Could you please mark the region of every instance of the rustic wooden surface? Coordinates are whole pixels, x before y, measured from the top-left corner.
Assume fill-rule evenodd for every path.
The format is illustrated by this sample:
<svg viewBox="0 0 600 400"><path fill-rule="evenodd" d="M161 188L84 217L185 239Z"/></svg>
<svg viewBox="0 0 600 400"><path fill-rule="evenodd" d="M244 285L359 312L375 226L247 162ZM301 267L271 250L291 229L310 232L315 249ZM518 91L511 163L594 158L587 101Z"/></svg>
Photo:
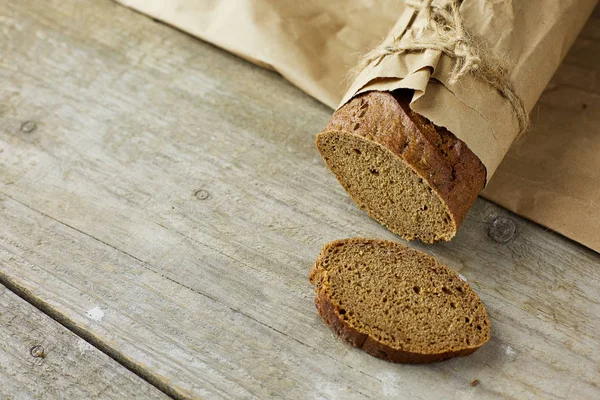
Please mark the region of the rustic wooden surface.
<svg viewBox="0 0 600 400"><path fill-rule="evenodd" d="M411 244L432 253L466 277L485 302L492 321L492 341L471 356L427 366L394 365L373 358L337 340L316 314L307 272L323 244L342 237L363 236L399 240L356 208L322 163L313 144L314 134L327 122L331 112L275 75L106 0L0 1L0 281L32 301L58 321L164 392L180 398L483 398L598 398L600 394L600 255L479 199L453 242L431 246Z"/></svg>
<svg viewBox="0 0 600 400"><path fill-rule="evenodd" d="M168 397L100 351L0 284L0 399L45 399L54 398L77 399L168 399Z"/></svg>

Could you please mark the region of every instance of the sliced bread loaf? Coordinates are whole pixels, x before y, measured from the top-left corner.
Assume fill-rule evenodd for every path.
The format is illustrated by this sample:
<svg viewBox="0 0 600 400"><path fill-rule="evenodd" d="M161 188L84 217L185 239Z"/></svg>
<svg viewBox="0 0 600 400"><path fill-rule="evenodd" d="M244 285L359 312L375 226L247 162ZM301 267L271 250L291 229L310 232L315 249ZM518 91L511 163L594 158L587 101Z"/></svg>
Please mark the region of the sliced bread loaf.
<svg viewBox="0 0 600 400"><path fill-rule="evenodd" d="M467 212L484 186L486 177L485 167L478 158L466 145L447 130L434 125L409 109L410 94L405 91L385 92L372 91L357 96L334 113L330 122L317 137L316 145L324 160L353 200L372 217L407 240L418 239L426 243L453 238Z"/></svg>
<svg viewBox="0 0 600 400"><path fill-rule="evenodd" d="M315 303L319 313L328 325L342 338L372 355L392 362L427 363L470 354L487 342L490 336L490 323L484 306L475 292L454 272L429 255L394 242L356 238L332 242L323 248L310 273L309 279L315 286L316 296Z"/></svg>

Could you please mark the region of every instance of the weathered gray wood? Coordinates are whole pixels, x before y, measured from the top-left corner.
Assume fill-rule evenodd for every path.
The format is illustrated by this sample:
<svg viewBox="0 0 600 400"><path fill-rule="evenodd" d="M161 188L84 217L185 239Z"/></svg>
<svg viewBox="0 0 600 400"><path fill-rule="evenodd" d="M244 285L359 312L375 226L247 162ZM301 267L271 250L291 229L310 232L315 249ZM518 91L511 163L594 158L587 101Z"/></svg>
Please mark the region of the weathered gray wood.
<svg viewBox="0 0 600 400"><path fill-rule="evenodd" d="M45 305L66 324L157 385L182 397L375 398L404 396L414 398L515 397L591 398L600 396L600 308L599 255L483 201L478 201L454 242L432 246L413 245L431 252L467 277L487 305L492 321L492 341L472 356L429 366L392 365L375 359L338 341L315 313L307 273L322 244L335 239L354 235L398 239L356 208L323 165L313 145L314 135L329 118L331 112L276 76L106 0L0 2L0 265L0 278ZM499 244L488 237L489 224L500 215L514 221L515 237ZM105 314L99 322L86 315L98 306Z"/></svg>
<svg viewBox="0 0 600 400"><path fill-rule="evenodd" d="M0 398L5 399L137 399L169 399L166 395L117 363L88 343L4 287L0 284Z"/></svg>

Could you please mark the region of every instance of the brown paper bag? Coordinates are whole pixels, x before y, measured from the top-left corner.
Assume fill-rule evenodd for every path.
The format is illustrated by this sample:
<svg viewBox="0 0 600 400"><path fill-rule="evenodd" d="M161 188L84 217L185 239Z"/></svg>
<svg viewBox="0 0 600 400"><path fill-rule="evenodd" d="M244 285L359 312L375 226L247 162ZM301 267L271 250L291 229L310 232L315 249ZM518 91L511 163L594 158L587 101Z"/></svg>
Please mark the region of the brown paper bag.
<svg viewBox="0 0 600 400"><path fill-rule="evenodd" d="M360 56L378 45L394 26L400 30L411 13L400 0L310 0L301 2L289 0L117 0L126 5L164 21L262 66L275 70L312 96L332 107L337 107L348 86L346 79L349 69L355 66ZM513 148L484 192L484 196L600 252L600 234L594 230L600 226L600 176L600 158L589 152L577 153L568 149L578 143L565 143L565 137L559 134L546 138L543 132L533 132ZM350 90L349 96L363 89L391 90L400 87L417 89L411 107L464 140L486 165L489 179L494 174L518 131L516 121L505 118L510 114L510 105L483 83L468 78L453 87L446 80L452 61L432 51L390 58L359 78ZM486 41L491 50L507 58L514 67L511 77L528 110L533 107L596 4L598 0L499 0L465 0L460 11L470 31ZM592 131L580 132L582 137L599 147L600 137ZM549 175L558 161L562 174ZM391 78L383 81L373 77Z"/></svg>

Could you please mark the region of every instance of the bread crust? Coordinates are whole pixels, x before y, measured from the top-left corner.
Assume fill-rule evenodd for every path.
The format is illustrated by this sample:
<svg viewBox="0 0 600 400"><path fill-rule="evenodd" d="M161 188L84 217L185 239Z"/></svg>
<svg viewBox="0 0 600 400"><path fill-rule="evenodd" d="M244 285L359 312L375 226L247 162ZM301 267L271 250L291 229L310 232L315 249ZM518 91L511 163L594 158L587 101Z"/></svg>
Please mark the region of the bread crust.
<svg viewBox="0 0 600 400"><path fill-rule="evenodd" d="M389 92L372 91L358 95L334 113L331 120L320 134L332 131L352 134L372 141L390 151L410 166L437 194L447 206L457 230L478 195L485 185L486 169L477 156L469 149L467 145L444 128L436 126L409 108L410 92L405 91Z"/></svg>
<svg viewBox="0 0 600 400"><path fill-rule="evenodd" d="M373 239L357 238L338 240L327 244L322 250L315 263L309 273L309 280L315 287L316 296L314 302L319 314L327 324L340 338L354 346L360 348L372 356L395 363L409 363L420 364L436 362L459 356L465 356L471 354L488 341L489 337L478 346L465 347L459 350L449 350L444 352L427 354L411 352L391 347L378 341L365 333L361 332L352 326L340 316L340 307L331 298L326 288L322 284L324 271L320 266L328 248L336 246L341 243L353 242L360 243L367 241L373 241ZM489 327L489 320L485 307L481 302L485 316ZM382 243L397 245L397 243L383 240L376 240Z"/></svg>
<svg viewBox="0 0 600 400"><path fill-rule="evenodd" d="M339 307L335 305L327 295L325 291L318 291L315 300L315 305L319 313L326 323L340 338L361 349L373 356L395 363L409 363L420 364L436 362L459 356L465 356L471 354L480 347L467 348L457 351L450 351L434 354L422 354L405 351L393 348L377 341L366 334L360 332L351 326L345 321L339 317Z"/></svg>

